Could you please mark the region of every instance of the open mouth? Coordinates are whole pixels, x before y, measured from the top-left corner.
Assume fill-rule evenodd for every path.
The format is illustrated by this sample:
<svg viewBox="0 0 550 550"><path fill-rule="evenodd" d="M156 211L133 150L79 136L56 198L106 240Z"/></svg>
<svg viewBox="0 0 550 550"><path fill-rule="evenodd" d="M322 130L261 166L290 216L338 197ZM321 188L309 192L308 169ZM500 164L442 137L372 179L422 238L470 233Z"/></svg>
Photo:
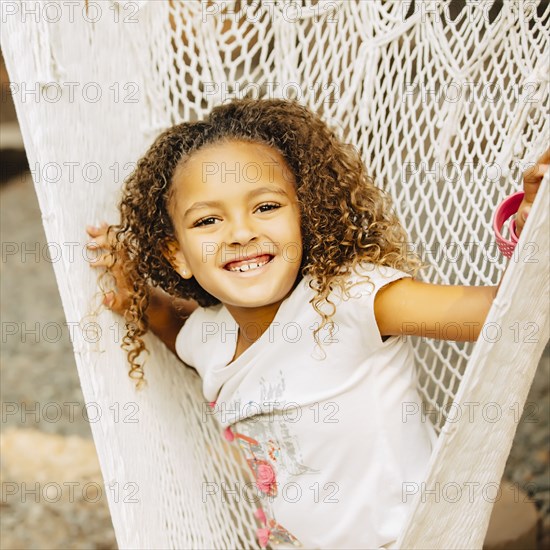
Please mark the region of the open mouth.
<svg viewBox="0 0 550 550"><path fill-rule="evenodd" d="M229 263L224 266L224 270L225 269L232 272L238 272L243 273L259 269L273 261L274 255L266 254L247 260L232 262Z"/></svg>

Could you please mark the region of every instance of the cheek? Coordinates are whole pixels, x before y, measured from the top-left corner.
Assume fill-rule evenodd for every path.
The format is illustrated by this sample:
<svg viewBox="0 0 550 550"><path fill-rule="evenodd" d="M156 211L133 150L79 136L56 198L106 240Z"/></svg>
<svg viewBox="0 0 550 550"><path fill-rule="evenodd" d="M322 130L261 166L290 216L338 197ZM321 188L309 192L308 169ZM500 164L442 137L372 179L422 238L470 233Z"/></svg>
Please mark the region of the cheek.
<svg viewBox="0 0 550 550"><path fill-rule="evenodd" d="M289 223L287 232L286 233L286 243L287 252L293 264L299 264L301 260L303 253L303 244L300 224L295 222L296 223Z"/></svg>
<svg viewBox="0 0 550 550"><path fill-rule="evenodd" d="M218 241L213 237L205 234L205 235L198 236L188 240L185 244L185 250L187 250L187 256L195 262L199 261L208 261L216 252L218 248Z"/></svg>
<svg viewBox="0 0 550 550"><path fill-rule="evenodd" d="M291 232L291 237L294 242L301 243L302 241L302 234L300 220L298 217L298 219L294 219L292 224L288 224L291 229L290 234Z"/></svg>

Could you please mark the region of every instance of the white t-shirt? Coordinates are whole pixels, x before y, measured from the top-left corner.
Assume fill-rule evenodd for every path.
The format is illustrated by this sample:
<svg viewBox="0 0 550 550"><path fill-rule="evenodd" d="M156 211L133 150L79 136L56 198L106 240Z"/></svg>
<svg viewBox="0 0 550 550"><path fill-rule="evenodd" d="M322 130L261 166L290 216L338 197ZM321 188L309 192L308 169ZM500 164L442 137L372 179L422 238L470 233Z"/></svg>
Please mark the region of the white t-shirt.
<svg viewBox="0 0 550 550"><path fill-rule="evenodd" d="M422 483L437 435L427 416L408 412L421 410L421 400L417 391L413 352L410 338L393 336L383 342L376 323L373 306L375 293L386 284L411 275L392 268L364 262L350 278L354 284L348 300L337 288L329 296L336 306L332 343L327 327L319 333L323 351L314 343L313 330L319 326L321 318L309 302L317 293L308 286L311 277L305 277L281 304L270 327L232 363L227 365L235 354L238 325L224 305L196 309L187 320L176 340L176 350L183 361L196 369L203 381L203 392L207 402L216 402L212 412L223 429L229 426L259 484L254 493L263 496L262 505L270 530L272 548L352 549L391 548L399 536L412 499L404 483Z"/></svg>

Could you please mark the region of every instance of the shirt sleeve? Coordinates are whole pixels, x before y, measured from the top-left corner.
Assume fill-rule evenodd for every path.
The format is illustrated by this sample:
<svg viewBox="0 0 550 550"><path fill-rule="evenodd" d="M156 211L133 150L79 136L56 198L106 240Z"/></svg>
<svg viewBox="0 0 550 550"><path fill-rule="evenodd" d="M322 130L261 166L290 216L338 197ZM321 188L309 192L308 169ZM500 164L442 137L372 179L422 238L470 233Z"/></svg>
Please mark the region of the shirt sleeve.
<svg viewBox="0 0 550 550"><path fill-rule="evenodd" d="M196 355L200 346L198 344L201 340L201 333L202 319L204 315L204 308L198 306L187 319L177 335L175 343L175 347L177 355L185 364L194 368L202 376L198 365L199 361Z"/></svg>
<svg viewBox="0 0 550 550"><path fill-rule="evenodd" d="M366 338L369 349L374 349L390 345L398 336L394 336L387 338L383 341L376 320L374 313L374 299L379 290L388 284L397 280L407 277L413 278L410 274L388 266L382 266L367 262L363 262L356 267L352 278L353 286L350 291L351 296L355 296L360 299L354 301L353 307L357 310L353 312L353 317L360 326L361 333Z"/></svg>

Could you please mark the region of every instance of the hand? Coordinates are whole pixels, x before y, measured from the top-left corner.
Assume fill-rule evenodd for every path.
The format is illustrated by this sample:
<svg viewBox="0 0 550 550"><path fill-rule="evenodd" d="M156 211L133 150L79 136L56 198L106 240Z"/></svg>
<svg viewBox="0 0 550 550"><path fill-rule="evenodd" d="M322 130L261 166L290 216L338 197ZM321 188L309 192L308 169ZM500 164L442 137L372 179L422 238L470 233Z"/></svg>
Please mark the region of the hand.
<svg viewBox="0 0 550 550"><path fill-rule="evenodd" d="M100 250L104 249L108 250L90 262L91 267L110 267L110 271L115 279L116 287L116 291L111 291L105 294L103 304L116 313L123 315L129 307L130 303L132 288L131 282L127 280L123 272L122 266L123 258L118 258L114 265L115 235L116 226L112 226L109 235L107 231L109 226L106 222L102 222L100 227L87 226L86 231L92 238L87 242L86 247L90 249Z"/></svg>
<svg viewBox="0 0 550 550"><path fill-rule="evenodd" d="M516 234L519 237L523 229L529 212L534 201L544 175L548 171L550 162L550 148L544 152L535 165L530 167L523 173L524 197L519 207L516 217Z"/></svg>

